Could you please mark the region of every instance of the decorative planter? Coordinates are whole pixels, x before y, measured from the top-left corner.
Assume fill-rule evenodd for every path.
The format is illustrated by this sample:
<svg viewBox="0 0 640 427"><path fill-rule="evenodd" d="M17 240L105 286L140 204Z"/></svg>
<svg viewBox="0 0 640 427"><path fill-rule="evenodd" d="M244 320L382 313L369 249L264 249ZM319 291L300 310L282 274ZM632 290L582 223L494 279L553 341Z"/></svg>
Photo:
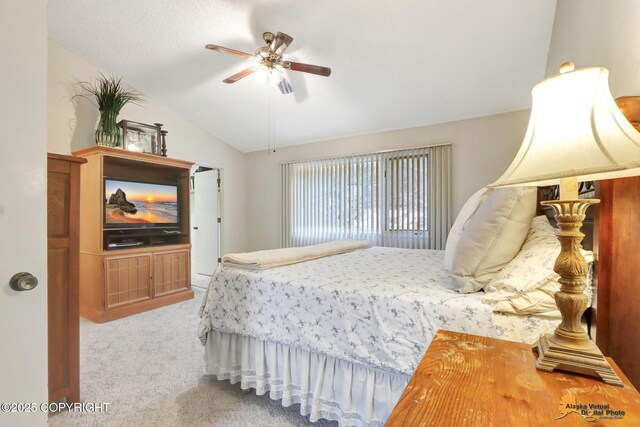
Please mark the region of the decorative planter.
<svg viewBox="0 0 640 427"><path fill-rule="evenodd" d="M122 148L122 135L117 124L117 116L125 105L129 103L137 104L143 101L142 97L137 91L124 88L121 83L121 79L114 76L106 76L101 73L94 83L84 82L77 83L85 93L78 93L76 96L82 97L88 100L97 107L100 113L100 119L95 134L96 145Z"/></svg>
<svg viewBox="0 0 640 427"><path fill-rule="evenodd" d="M100 111L100 119L95 134L96 145L114 147L122 147L122 136L116 120L119 113L119 111L108 110Z"/></svg>

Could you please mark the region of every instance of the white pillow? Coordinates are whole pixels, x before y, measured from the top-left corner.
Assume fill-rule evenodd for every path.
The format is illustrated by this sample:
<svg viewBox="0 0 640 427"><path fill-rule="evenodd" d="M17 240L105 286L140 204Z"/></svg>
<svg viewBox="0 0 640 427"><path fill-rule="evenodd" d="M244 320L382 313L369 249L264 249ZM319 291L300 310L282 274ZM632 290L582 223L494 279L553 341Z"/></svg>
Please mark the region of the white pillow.
<svg viewBox="0 0 640 427"><path fill-rule="evenodd" d="M555 293L560 290L561 285L556 279L552 279L536 288L526 290L527 291L509 296L504 299L492 303L494 312L519 315L532 315L557 318L562 318L555 301ZM589 264L589 271L586 280L586 284L584 292L587 296L588 300L588 305L591 306L592 296L592 264L589 260L588 251L582 251Z"/></svg>
<svg viewBox="0 0 640 427"><path fill-rule="evenodd" d="M485 295L483 302L493 305L494 311L498 312L522 315L543 315L553 317L560 316L553 295L561 288L557 280L559 276L553 271L554 264L560 252L560 244L556 236L557 231L549 222L545 216L540 216L533 219L532 224L521 250L514 259L505 266L485 287ZM581 250L588 264L593 262L593 254L589 251ZM587 277L588 291L590 291L591 274Z"/></svg>
<svg viewBox="0 0 640 427"><path fill-rule="evenodd" d="M544 215L540 215L533 218L529 231L521 249L521 251L527 249L540 243L549 243L553 242L558 245L558 251L560 247L557 235L559 229L558 229L551 225L548 218Z"/></svg>
<svg viewBox="0 0 640 427"><path fill-rule="evenodd" d="M483 187L472 195L466 202L457 216L449 232L446 244L444 258L445 267L451 272L453 267L453 260L455 251L463 231L464 227L468 220L476 211L482 202L488 195L493 190L486 187Z"/></svg>
<svg viewBox="0 0 640 427"><path fill-rule="evenodd" d="M556 236L557 230L553 228L545 216L538 216L533 219L531 227L521 249L511 262L510 262L494 276L484 289L486 293L483 301L490 302L496 299L500 300L505 297L537 287L558 276L553 270L554 263L560 252L560 244Z"/></svg>
<svg viewBox="0 0 640 427"><path fill-rule="evenodd" d="M492 303L494 312L506 314L521 315L532 315L556 318L562 318L555 302L554 296L560 289L560 283L554 280L549 280L548 282L534 289L522 293L509 296L503 299Z"/></svg>
<svg viewBox="0 0 640 427"><path fill-rule="evenodd" d="M466 293L479 291L508 263L517 255L526 237L535 213L537 191L535 187L511 187L494 189L481 204L473 215L468 220L454 252L452 270L454 285L460 292Z"/></svg>

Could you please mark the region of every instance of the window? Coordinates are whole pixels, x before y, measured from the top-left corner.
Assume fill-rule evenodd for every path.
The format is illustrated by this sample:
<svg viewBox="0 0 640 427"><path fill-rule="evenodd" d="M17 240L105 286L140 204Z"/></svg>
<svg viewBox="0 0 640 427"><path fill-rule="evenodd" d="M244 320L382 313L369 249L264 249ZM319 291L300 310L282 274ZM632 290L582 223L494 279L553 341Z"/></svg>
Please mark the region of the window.
<svg viewBox="0 0 640 427"><path fill-rule="evenodd" d="M299 246L346 238L369 240L373 245L415 248L444 248L449 224L450 177L450 145L439 146L292 163L282 164L283 246Z"/></svg>
<svg viewBox="0 0 640 427"><path fill-rule="evenodd" d="M427 231L426 219L427 169L427 153L412 153L405 156L390 157L387 161L386 173L388 193L386 209L388 213L387 231L411 231L423 233Z"/></svg>

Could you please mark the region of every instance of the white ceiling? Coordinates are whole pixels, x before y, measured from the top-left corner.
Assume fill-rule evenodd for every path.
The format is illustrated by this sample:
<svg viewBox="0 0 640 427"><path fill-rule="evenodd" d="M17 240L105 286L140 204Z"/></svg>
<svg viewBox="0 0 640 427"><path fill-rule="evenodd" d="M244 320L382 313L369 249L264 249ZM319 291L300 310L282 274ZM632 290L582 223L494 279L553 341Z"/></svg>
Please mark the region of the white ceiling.
<svg viewBox="0 0 640 427"><path fill-rule="evenodd" d="M278 147L367 133L426 125L528 108L531 87L544 77L555 9L556 0L396 0L305 0L273 1L222 0L49 0L49 36L107 71L120 75L131 85L243 152L267 148L270 99L272 140ZM332 75L327 78L287 70L295 94L284 95L252 76L228 86L221 80L247 66L244 59L204 49L208 42L252 53L262 42L261 34L266 31L289 33L295 39L285 54L285 59L332 67Z"/></svg>

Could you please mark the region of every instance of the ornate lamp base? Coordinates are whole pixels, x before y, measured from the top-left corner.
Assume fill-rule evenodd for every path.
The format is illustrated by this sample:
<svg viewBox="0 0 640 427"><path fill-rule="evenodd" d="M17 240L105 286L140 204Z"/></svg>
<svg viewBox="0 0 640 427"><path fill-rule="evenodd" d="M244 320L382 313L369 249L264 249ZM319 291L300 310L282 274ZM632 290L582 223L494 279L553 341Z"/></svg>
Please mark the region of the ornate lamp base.
<svg viewBox="0 0 640 427"><path fill-rule="evenodd" d="M560 291L555 294L555 300L563 320L553 333L541 336L537 345L539 357L536 363L537 368L544 371L552 371L556 369L598 377L608 384L623 386L623 384L592 340L588 336L581 324L581 318L588 305L587 297L584 293L585 280L588 270L586 263L580 252L580 243L585 235L580 232L586 209L591 205L598 203L598 199L577 199L577 190L573 199L564 199L563 194L563 180L561 180L561 195L560 200L540 202L544 205L550 206L554 209L559 228L558 238L561 245L561 251L555 263L554 270L560 276L558 280L561 285Z"/></svg>
<svg viewBox="0 0 640 427"><path fill-rule="evenodd" d="M605 383L617 386L624 386L622 382L613 370L598 348L594 345L592 349L578 349L574 347L567 347L553 341L554 334L545 334L540 337L535 349L539 355L536 364L537 369L550 372L556 369L566 371L578 373L601 378Z"/></svg>

